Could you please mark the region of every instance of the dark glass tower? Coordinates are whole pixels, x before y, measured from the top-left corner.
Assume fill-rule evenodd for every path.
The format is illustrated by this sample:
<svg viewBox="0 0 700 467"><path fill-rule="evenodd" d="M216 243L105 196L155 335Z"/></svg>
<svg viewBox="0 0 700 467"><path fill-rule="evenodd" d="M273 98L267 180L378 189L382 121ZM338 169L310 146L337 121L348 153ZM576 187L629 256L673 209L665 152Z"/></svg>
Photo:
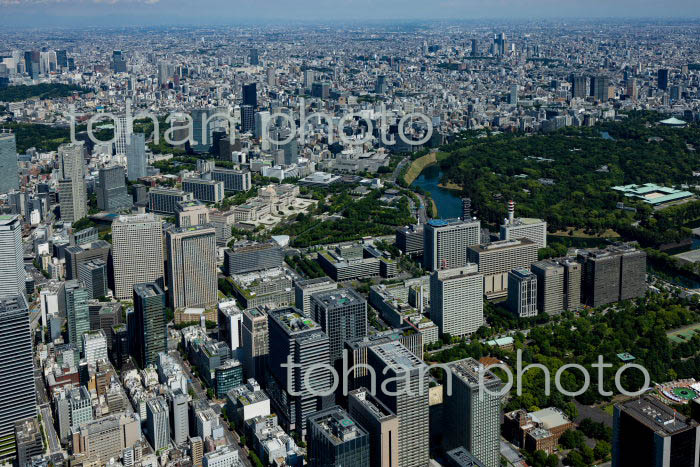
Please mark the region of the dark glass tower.
<svg viewBox="0 0 700 467"><path fill-rule="evenodd" d="M167 334L165 312L165 294L156 283L142 283L134 285L134 322L136 329L133 335L135 340L134 345L135 358L141 367L156 363L158 352L167 352Z"/></svg>

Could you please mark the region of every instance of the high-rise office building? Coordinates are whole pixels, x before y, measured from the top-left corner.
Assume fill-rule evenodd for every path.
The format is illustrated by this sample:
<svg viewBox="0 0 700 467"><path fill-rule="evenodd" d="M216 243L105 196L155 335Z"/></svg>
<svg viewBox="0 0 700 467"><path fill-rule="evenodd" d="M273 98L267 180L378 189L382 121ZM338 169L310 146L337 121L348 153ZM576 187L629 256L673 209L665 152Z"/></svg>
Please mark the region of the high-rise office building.
<svg viewBox="0 0 700 467"><path fill-rule="evenodd" d="M124 54L123 54L121 50L114 50L112 57L112 68L115 73L125 73L127 70L126 62L126 58Z"/></svg>
<svg viewBox="0 0 700 467"><path fill-rule="evenodd" d="M526 238L536 243L539 249L547 247L547 224L545 220L534 218L516 218L514 214L515 208L515 201L509 201L507 205L508 212L508 216L500 227L500 239L504 240L519 239Z"/></svg>
<svg viewBox="0 0 700 467"><path fill-rule="evenodd" d="M87 205L87 191L84 176L85 171L83 154L84 148L82 143L61 144L58 149L59 169L59 176L58 187L61 218L67 222L74 222L87 216L88 212Z"/></svg>
<svg viewBox="0 0 700 467"><path fill-rule="evenodd" d="M506 48L506 37L505 33L501 32L494 36L494 40L495 50L497 54L498 55L502 56L505 54Z"/></svg>
<svg viewBox="0 0 700 467"><path fill-rule="evenodd" d="M609 247L603 250L591 250L579 252L577 259L582 265L582 302L593 307L642 296L646 291L646 254L643 250L639 250L630 245L624 244Z"/></svg>
<svg viewBox="0 0 700 467"><path fill-rule="evenodd" d="M471 55L472 57L476 57L479 56L479 51L478 40L476 39L471 39Z"/></svg>
<svg viewBox="0 0 700 467"><path fill-rule="evenodd" d="M250 65L256 66L259 65L259 54L257 49L255 48L251 48L249 52L249 61Z"/></svg>
<svg viewBox="0 0 700 467"><path fill-rule="evenodd" d="M44 452L41 427L36 416L23 419L16 422L14 431L16 446L16 455L17 465L23 467L32 466L32 456L42 456Z"/></svg>
<svg viewBox="0 0 700 467"><path fill-rule="evenodd" d="M160 187L158 188L153 188L148 191L148 210L154 213L170 215L175 215L177 212L177 204L194 199L192 194L184 191L173 188Z"/></svg>
<svg viewBox="0 0 700 467"><path fill-rule="evenodd" d="M667 69L659 69L657 73L658 87L659 89L664 90L668 89L669 81L669 70Z"/></svg>
<svg viewBox="0 0 700 467"><path fill-rule="evenodd" d="M172 394L169 401L170 405L170 412L169 417L171 425L172 438L175 444L179 446L189 438L189 396L181 391L176 389Z"/></svg>
<svg viewBox="0 0 700 467"><path fill-rule="evenodd" d="M129 181L134 181L148 175L147 168L147 158L145 150L145 135L142 133L134 133L129 135L128 141L125 145L125 150L127 161L127 175Z"/></svg>
<svg viewBox="0 0 700 467"><path fill-rule="evenodd" d="M500 463L500 408L501 398L498 394L502 386L502 381L472 357L447 364L452 372L445 377L451 379L452 391L446 390L444 401L445 427L444 448L449 450L462 446L468 450L487 467L498 467Z"/></svg>
<svg viewBox="0 0 700 467"><path fill-rule="evenodd" d="M318 392L327 393L331 387L331 376L330 371L318 368L318 365L330 365L330 353L328 336L324 333L319 324L303 316L300 310L292 307L288 307L269 311L269 338L270 350L268 358L267 379L267 386L271 401L284 426L289 430L305 433L308 416L333 404L333 395L319 396ZM288 364L288 358L295 366L289 375L288 368L281 366ZM308 371L311 366L315 366L316 371Z"/></svg>
<svg viewBox="0 0 700 467"><path fill-rule="evenodd" d="M591 77L590 82L590 95L600 102L607 102L609 93L610 77L603 75L596 75Z"/></svg>
<svg viewBox="0 0 700 467"><path fill-rule="evenodd" d="M78 430L80 426L93 420L93 414L90 393L86 385L74 388L65 390L55 399L55 403L59 429L58 433L62 441L66 441L74 430Z"/></svg>
<svg viewBox="0 0 700 467"><path fill-rule="evenodd" d="M127 362L130 354L129 348L128 331L125 324L119 324L112 326L111 332L112 340L112 345L110 355L115 368L121 370L122 366Z"/></svg>
<svg viewBox="0 0 700 467"><path fill-rule="evenodd" d="M388 88L385 75L379 75L377 78L375 85L375 93L381 95L386 93Z"/></svg>
<svg viewBox="0 0 700 467"><path fill-rule="evenodd" d="M8 133L4 131L0 133L0 194L4 194L12 190L19 190L18 161L16 147L16 139L14 133Z"/></svg>
<svg viewBox="0 0 700 467"><path fill-rule="evenodd" d="M371 394L369 390L363 387L350 392L348 398L348 413L368 432L370 439L370 465L378 467L398 467L399 454L398 449L398 434L399 424L398 417L383 403L376 397Z"/></svg>
<svg viewBox="0 0 700 467"><path fill-rule="evenodd" d="M150 400L146 404L146 432L148 440L155 452L157 452L169 446L170 434L169 408L167 403L163 397L160 396Z"/></svg>
<svg viewBox="0 0 700 467"><path fill-rule="evenodd" d="M403 253L407 255L416 256L423 254L424 240L424 227L421 225L410 225L408 226L398 227L396 231L396 240L395 242L398 249Z"/></svg>
<svg viewBox="0 0 700 467"><path fill-rule="evenodd" d="M478 272L477 264L468 264L463 267L440 270L433 272L430 279L430 297L431 307L430 318L438 326L441 333L459 337L470 336L484 323L483 308L483 275Z"/></svg>
<svg viewBox="0 0 700 467"><path fill-rule="evenodd" d="M192 151L200 154L209 152L212 142L211 133L213 129L212 121L210 118L210 110L206 108L192 109L192 117L193 139L195 140L190 142Z"/></svg>
<svg viewBox="0 0 700 467"><path fill-rule="evenodd" d="M140 283L133 286L134 317L135 331L129 334L134 336L133 346L136 360L142 368L156 363L159 352L167 352L167 324L165 314L165 295L157 283Z"/></svg>
<svg viewBox="0 0 700 467"><path fill-rule="evenodd" d="M82 281L88 293L89 299L97 299L108 296L108 272L107 263L101 259L97 258L84 262L80 262L78 266L77 276L80 281Z"/></svg>
<svg viewBox="0 0 700 467"><path fill-rule="evenodd" d="M127 118L127 115L118 115L116 121L114 138L115 154L120 155L127 155L128 160L128 145L134 140L132 139L133 133L133 122L131 118Z"/></svg>
<svg viewBox="0 0 700 467"><path fill-rule="evenodd" d="M134 283L155 282L162 286L164 274L162 222L152 214L139 214L127 216L120 216L112 223L113 247L113 262L115 289L114 293L116 298L120 300L127 300L132 296Z"/></svg>
<svg viewBox="0 0 700 467"><path fill-rule="evenodd" d="M182 188L184 192L192 193L194 199L210 204L220 203L224 197L224 183L220 181L192 178L187 178L182 181Z"/></svg>
<svg viewBox="0 0 700 467"><path fill-rule="evenodd" d="M314 81L314 74L315 76L314 70L310 69L306 69L305 71L304 69L303 80L303 85L305 89L309 89L311 88Z"/></svg>
<svg viewBox="0 0 700 467"><path fill-rule="evenodd" d="M370 467L370 442L368 432L351 418L349 414L338 405L315 413L308 419L308 442L310 454L309 467L322 467L345 466Z"/></svg>
<svg viewBox="0 0 700 467"><path fill-rule="evenodd" d="M267 242L265 243L248 244L241 246L234 246L234 250L228 249L225 250L225 257L224 261L226 273L230 275L239 274L263 270L282 266L284 259L284 251L276 242Z"/></svg>
<svg viewBox="0 0 700 467"><path fill-rule="evenodd" d="M523 318L536 317L538 313L537 302L537 275L524 268L517 268L508 272L508 292L507 307L518 317Z"/></svg>
<svg viewBox="0 0 700 467"><path fill-rule="evenodd" d="M323 291L312 294L310 300L311 318L318 323L329 338L330 355L331 363L342 357L343 346L345 341L363 337L367 335L367 301L352 288L343 288L343 289Z"/></svg>
<svg viewBox="0 0 700 467"><path fill-rule="evenodd" d="M98 181L96 191L97 204L99 209L112 212L130 210L132 206L132 198L129 194L125 182L124 168L120 166L104 167L99 170Z"/></svg>
<svg viewBox="0 0 700 467"><path fill-rule="evenodd" d="M0 215L0 299L2 298L25 294L25 284L26 274L24 266L24 251L22 243L22 225L18 215Z"/></svg>
<svg viewBox="0 0 700 467"><path fill-rule="evenodd" d="M553 260L545 260L533 263L531 270L537 277L537 306L538 310L549 315L555 315L561 313L564 309L564 287L565 273L564 266Z"/></svg>
<svg viewBox="0 0 700 467"><path fill-rule="evenodd" d="M255 108L251 105L240 105L241 125L241 133L254 133L255 129L255 117L254 119L255 112Z"/></svg>
<svg viewBox="0 0 700 467"><path fill-rule="evenodd" d="M8 453L13 454L15 442L14 434L16 422L36 415L37 408L32 351L32 338L27 303L22 295L0 298L0 357L0 460Z"/></svg>
<svg viewBox="0 0 700 467"><path fill-rule="evenodd" d="M426 467L429 463L429 395L428 372L423 361L418 358L399 342L395 341L368 348L368 362L377 375L377 388L385 386L388 390L376 390L378 397L399 419L398 440L398 466L403 467Z"/></svg>
<svg viewBox="0 0 700 467"><path fill-rule="evenodd" d="M224 190L227 192L249 191L252 187L251 180L251 172L248 170L240 170L220 168L216 167L210 173L212 179L218 181L224 182Z"/></svg>
<svg viewBox="0 0 700 467"><path fill-rule="evenodd" d="M90 330L90 324L89 307L87 302L90 297L87 289L77 280L71 280L66 282L65 287L65 307L68 326L69 343L75 344L78 349L83 349L83 344L84 334Z"/></svg>
<svg viewBox="0 0 700 467"><path fill-rule="evenodd" d="M83 342L82 355L89 365L95 365L98 361L103 360L108 361L108 348L106 335L102 329L86 332L83 336Z"/></svg>
<svg viewBox="0 0 700 467"><path fill-rule="evenodd" d="M258 380L262 380L266 367L266 361L269 351L269 337L268 316L264 311L254 308L243 311L241 333L242 354L241 358L244 368L246 378L254 378Z"/></svg>
<svg viewBox="0 0 700 467"><path fill-rule="evenodd" d="M431 220L424 226L424 246L423 250L424 266L427 270L434 271L440 269L458 268L467 264L467 247L480 244L480 221L476 220L463 221L458 219L448 220Z"/></svg>
<svg viewBox="0 0 700 467"><path fill-rule="evenodd" d="M615 405L613 416L612 467L697 467L700 456L700 427L696 421L682 415L653 396L645 396L641 398L636 398Z"/></svg>
<svg viewBox="0 0 700 467"><path fill-rule="evenodd" d="M564 266L564 309L572 311L580 310L581 306L582 265L573 259L564 258L558 262Z"/></svg>
<svg viewBox="0 0 700 467"><path fill-rule="evenodd" d="M537 244L528 239L519 240L501 240L468 248L468 261L478 264L479 272L484 275L484 294L489 298L493 298L506 296L508 286L507 277L510 270L521 267L528 268L537 260L538 248Z"/></svg>
<svg viewBox="0 0 700 467"><path fill-rule="evenodd" d="M166 235L166 244L168 259L168 291L172 308L177 309L187 307L208 307L217 303L217 263L215 231L213 227L201 225L183 228L178 228L168 231Z"/></svg>
<svg viewBox="0 0 700 467"><path fill-rule="evenodd" d="M257 83L251 83L246 85L243 85L242 90L242 105L247 105L253 107L253 109L257 108L258 103L257 100Z"/></svg>
<svg viewBox="0 0 700 467"><path fill-rule="evenodd" d="M295 306L307 317L311 317L311 296L315 293L337 289L338 286L336 282L326 276L318 278L310 279L299 279L294 282L295 292Z"/></svg>
<svg viewBox="0 0 700 467"><path fill-rule="evenodd" d="M510 91L508 95L508 103L512 105L518 105L518 92L519 88L517 84L515 84L510 86Z"/></svg>
<svg viewBox="0 0 700 467"><path fill-rule="evenodd" d="M176 212L177 216L176 221L176 225L181 228L209 224L209 208L198 200L189 200L176 203Z"/></svg>
<svg viewBox="0 0 700 467"><path fill-rule="evenodd" d="M570 78L572 98L576 98L585 99L588 94L586 86L586 76L580 75L572 74Z"/></svg>

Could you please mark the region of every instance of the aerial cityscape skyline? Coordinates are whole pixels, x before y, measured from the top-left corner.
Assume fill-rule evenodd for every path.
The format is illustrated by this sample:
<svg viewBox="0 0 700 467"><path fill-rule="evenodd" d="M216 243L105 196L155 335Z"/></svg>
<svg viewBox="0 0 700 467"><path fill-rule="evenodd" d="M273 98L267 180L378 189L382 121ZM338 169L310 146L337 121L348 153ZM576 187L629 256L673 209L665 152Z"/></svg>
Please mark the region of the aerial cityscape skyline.
<svg viewBox="0 0 700 467"><path fill-rule="evenodd" d="M698 2L465 1L297 2L0 0L0 464L22 467L304 467L697 467L700 457L700 22Z"/></svg>

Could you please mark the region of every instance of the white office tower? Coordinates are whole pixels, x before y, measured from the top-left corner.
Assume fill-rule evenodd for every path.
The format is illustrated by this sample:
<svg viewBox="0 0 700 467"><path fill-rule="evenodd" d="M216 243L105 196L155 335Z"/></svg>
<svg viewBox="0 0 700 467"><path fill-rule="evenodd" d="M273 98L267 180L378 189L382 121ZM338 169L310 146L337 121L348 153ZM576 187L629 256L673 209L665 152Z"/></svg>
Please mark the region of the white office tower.
<svg viewBox="0 0 700 467"><path fill-rule="evenodd" d="M102 329L95 330L85 333L83 337L83 354L88 364L94 365L98 361L103 360L108 361L108 350L106 337Z"/></svg>
<svg viewBox="0 0 700 467"><path fill-rule="evenodd" d="M537 244L538 248L545 248L547 245L547 224L545 220L534 218L515 218L515 201L508 201L508 216L500 227L500 239L504 240L521 239L525 238L530 240Z"/></svg>
<svg viewBox="0 0 700 467"><path fill-rule="evenodd" d="M133 132L133 122L125 115L121 115L117 117L117 124L115 128L115 153L118 155L126 155L127 147L130 141L130 138Z"/></svg>
<svg viewBox="0 0 700 467"><path fill-rule="evenodd" d="M116 298L120 300L129 300L133 298L133 284L155 282L162 286L164 273L162 223L154 214L121 215L112 223L114 277Z"/></svg>
<svg viewBox="0 0 700 467"><path fill-rule="evenodd" d="M476 220L463 221L459 219L450 219L446 220L431 220L424 226L424 267L431 271L461 267L467 265L467 247L479 244L481 232L480 221Z"/></svg>
<svg viewBox="0 0 700 467"><path fill-rule="evenodd" d="M214 227L201 226L178 228L168 231L166 236L168 260L168 279L170 302L174 309L189 307L207 307L217 303L217 269L216 236Z"/></svg>
<svg viewBox="0 0 700 467"><path fill-rule="evenodd" d="M58 151L59 172L58 189L61 219L67 222L74 222L87 216L88 212L87 203L87 191L84 177L85 171L83 154L84 148L83 143L72 143L59 146Z"/></svg>
<svg viewBox="0 0 700 467"><path fill-rule="evenodd" d="M478 361L472 358L468 358L447 364L452 372L446 377L451 378L452 391L446 390L444 401L445 426L444 449L449 450L463 446L487 467L500 467L500 410L502 381L490 371L486 370Z"/></svg>
<svg viewBox="0 0 700 467"><path fill-rule="evenodd" d="M148 439L154 451L156 452L169 446L170 433L169 412L168 404L161 395L148 401L146 405L147 417L146 423Z"/></svg>
<svg viewBox="0 0 700 467"><path fill-rule="evenodd" d="M270 138L271 128L270 119L270 111L261 111L256 113L254 117L255 121L255 138L260 139L261 149L265 151L270 149Z"/></svg>
<svg viewBox="0 0 700 467"><path fill-rule="evenodd" d="M179 390L174 391L170 399L171 411L170 416L172 432L172 438L175 444L179 445L185 442L189 437L189 396L178 389Z"/></svg>
<svg viewBox="0 0 700 467"><path fill-rule="evenodd" d="M430 279L430 290L431 308L430 317L433 322L438 325L441 334L447 334L460 337L472 335L478 328L484 324L483 307L483 275L479 273L477 265L470 263L463 267L441 270L433 272Z"/></svg>
<svg viewBox="0 0 700 467"><path fill-rule="evenodd" d="M508 272L508 308L520 318L536 317L538 313L537 304L537 275L524 268L518 268Z"/></svg>
<svg viewBox="0 0 700 467"><path fill-rule="evenodd" d="M23 259L22 234L22 226L19 216L15 215L0 215L0 299L25 294L25 280L26 276Z"/></svg>

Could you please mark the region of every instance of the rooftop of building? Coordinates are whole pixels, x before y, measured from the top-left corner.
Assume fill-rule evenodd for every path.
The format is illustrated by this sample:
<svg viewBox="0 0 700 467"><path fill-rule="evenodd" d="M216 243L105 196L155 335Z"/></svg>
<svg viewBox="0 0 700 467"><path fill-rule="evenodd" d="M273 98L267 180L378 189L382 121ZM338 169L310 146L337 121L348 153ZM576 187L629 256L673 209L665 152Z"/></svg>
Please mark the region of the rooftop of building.
<svg viewBox="0 0 700 467"><path fill-rule="evenodd" d="M698 422L679 414L673 409L652 396L647 396L637 399L633 399L618 405L618 408L661 436L670 436L681 431L698 426Z"/></svg>
<svg viewBox="0 0 700 467"><path fill-rule="evenodd" d="M477 387L482 380L486 384L494 382L500 383L501 381L495 374L487 369L476 360L473 358L468 358L456 361L448 364L453 374L469 385L471 387Z"/></svg>
<svg viewBox="0 0 700 467"><path fill-rule="evenodd" d="M468 225L479 224L481 221L471 219L465 220L458 218L450 218L446 219L432 219L428 220L427 225L437 228L452 226Z"/></svg>
<svg viewBox="0 0 700 467"><path fill-rule="evenodd" d="M526 279L531 278L535 276L529 269L525 268L515 268L510 271L510 273L520 279Z"/></svg>
<svg viewBox="0 0 700 467"><path fill-rule="evenodd" d="M14 222L19 219L19 215L7 214L1 214L0 217L0 226L4 226L12 224Z"/></svg>
<svg viewBox="0 0 700 467"><path fill-rule="evenodd" d="M490 252L509 248L514 248L530 246L535 244L534 242L525 238L520 239L502 240L495 241L487 244L481 244L473 246L467 247L470 249L478 253Z"/></svg>
<svg viewBox="0 0 700 467"><path fill-rule="evenodd" d="M361 305L367 302L356 291L350 288L343 288L341 289L337 289L319 292L312 294L312 301L320 303L327 308L335 308L356 305Z"/></svg>
<svg viewBox="0 0 700 467"><path fill-rule="evenodd" d="M354 440L362 436L367 436L367 432L358 424L353 421L344 409L336 406L316 413L309 418L309 423L319 428L325 437L329 439L334 445L340 445L346 442Z"/></svg>
<svg viewBox="0 0 700 467"><path fill-rule="evenodd" d="M291 334L318 329L321 327L313 320L304 316L300 310L294 307L284 307L269 312L269 316L281 324L286 331Z"/></svg>
<svg viewBox="0 0 700 467"><path fill-rule="evenodd" d="M152 297L158 295L163 295L163 292L159 286L155 283L140 283L138 284L134 284L133 289L136 294L143 298Z"/></svg>
<svg viewBox="0 0 700 467"><path fill-rule="evenodd" d="M506 220L506 223L504 223L504 226L524 226L529 225L546 224L545 220L538 218L530 218L521 217L517 218L514 218L513 222L511 223Z"/></svg>
<svg viewBox="0 0 700 467"><path fill-rule="evenodd" d="M398 417L377 398L371 394L369 390L363 387L350 392L349 396L360 402L362 406L368 410L380 421L392 419Z"/></svg>
<svg viewBox="0 0 700 467"><path fill-rule="evenodd" d="M464 447L461 446L447 452L447 456L455 463L461 467L485 467L485 465L480 461Z"/></svg>
<svg viewBox="0 0 700 467"><path fill-rule="evenodd" d="M16 296L10 296L0 299L0 314L5 313L11 312L24 311L28 309L28 307L25 298L21 294Z"/></svg>
<svg viewBox="0 0 700 467"><path fill-rule="evenodd" d="M549 407L529 414L532 419L540 424L546 429L550 430L557 427L571 423L571 421L560 409L553 407Z"/></svg>
<svg viewBox="0 0 700 467"><path fill-rule="evenodd" d="M612 187L612 189L624 194L624 196L639 199L650 205L655 206L692 197L695 195L688 191L684 191L658 185L651 183L647 183L642 185L638 185L634 184Z"/></svg>
<svg viewBox="0 0 700 467"><path fill-rule="evenodd" d="M371 350L389 367L395 371L399 372L416 368L423 368L426 364L421 360L398 341L389 342L370 347Z"/></svg>
<svg viewBox="0 0 700 467"><path fill-rule="evenodd" d="M317 285L326 284L336 284L331 278L326 276L316 278L308 279L304 279L295 281L295 284L301 288L312 287Z"/></svg>

